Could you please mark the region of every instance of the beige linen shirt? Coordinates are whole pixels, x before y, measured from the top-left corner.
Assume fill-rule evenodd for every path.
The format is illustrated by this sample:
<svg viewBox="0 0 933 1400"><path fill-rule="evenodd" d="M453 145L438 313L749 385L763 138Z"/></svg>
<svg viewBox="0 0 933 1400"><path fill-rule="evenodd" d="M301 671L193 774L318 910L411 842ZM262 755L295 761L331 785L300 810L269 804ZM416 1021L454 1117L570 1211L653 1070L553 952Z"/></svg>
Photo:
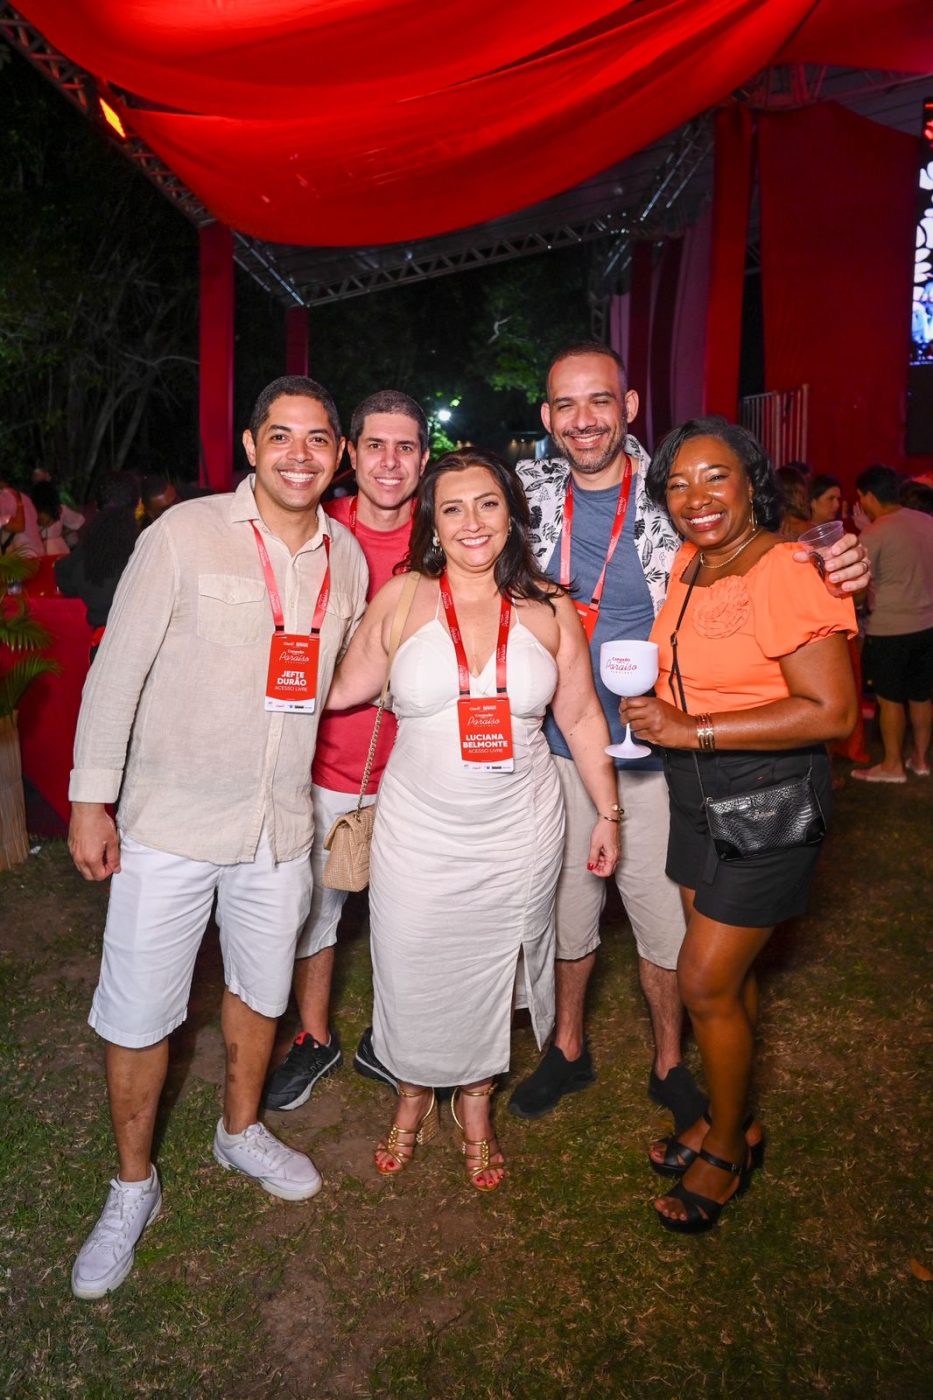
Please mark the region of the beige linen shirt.
<svg viewBox="0 0 933 1400"><path fill-rule="evenodd" d="M119 830L146 845L195 860L229 864L253 860L263 825L279 862L307 853L314 833L309 777L320 715L336 664L365 608L368 572L362 552L350 532L318 510L318 532L294 555L261 521L250 477L234 493L177 504L143 533L118 587L103 640L83 690L69 794L72 801L118 803ZM308 634L325 569L324 534L331 536L331 591L321 635L317 704L312 714L266 712L264 702L273 617L251 522L261 530L278 583L287 631Z"/></svg>

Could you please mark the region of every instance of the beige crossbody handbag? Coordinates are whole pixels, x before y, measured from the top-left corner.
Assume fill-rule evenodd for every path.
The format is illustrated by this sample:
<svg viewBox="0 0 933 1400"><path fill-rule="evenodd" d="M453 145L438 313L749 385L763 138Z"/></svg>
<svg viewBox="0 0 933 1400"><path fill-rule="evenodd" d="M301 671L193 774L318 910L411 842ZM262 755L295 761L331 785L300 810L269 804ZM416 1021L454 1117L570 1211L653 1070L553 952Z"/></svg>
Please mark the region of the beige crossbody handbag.
<svg viewBox="0 0 933 1400"><path fill-rule="evenodd" d="M388 695L391 668L421 575L413 571L408 575L397 605L390 637L386 678L378 703L374 727L362 779L358 802L355 809L337 818L324 840L324 847L329 853L323 876L323 883L326 888L351 892L364 890L369 882L370 847L375 817L375 802L363 807L363 802L368 786L382 719Z"/></svg>

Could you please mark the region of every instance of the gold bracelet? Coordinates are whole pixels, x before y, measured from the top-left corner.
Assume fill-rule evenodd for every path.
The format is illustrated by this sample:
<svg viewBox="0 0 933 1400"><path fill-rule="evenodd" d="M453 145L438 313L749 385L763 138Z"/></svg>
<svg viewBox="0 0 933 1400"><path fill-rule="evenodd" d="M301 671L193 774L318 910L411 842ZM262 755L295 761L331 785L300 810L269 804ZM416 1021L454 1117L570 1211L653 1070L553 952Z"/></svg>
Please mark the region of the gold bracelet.
<svg viewBox="0 0 933 1400"><path fill-rule="evenodd" d="M611 805L611 811L616 815L606 815L599 812L597 814L601 819L616 823L620 823L625 810L617 802Z"/></svg>

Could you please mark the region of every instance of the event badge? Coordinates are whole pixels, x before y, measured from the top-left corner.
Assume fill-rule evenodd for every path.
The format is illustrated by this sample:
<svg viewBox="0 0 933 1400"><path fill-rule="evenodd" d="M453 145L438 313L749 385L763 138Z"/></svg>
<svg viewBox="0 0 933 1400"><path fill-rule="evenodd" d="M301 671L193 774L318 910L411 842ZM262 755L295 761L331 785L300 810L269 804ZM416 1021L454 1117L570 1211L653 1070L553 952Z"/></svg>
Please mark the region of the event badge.
<svg viewBox="0 0 933 1400"><path fill-rule="evenodd" d="M629 503L633 471L631 458L626 455L626 465L622 480L607 551L603 566L590 601L574 600L574 605L588 642L591 644L598 620L607 571L622 533ZM571 584L571 547L574 505L573 478L568 481L565 498L561 542L560 567L559 581L562 587L569 589Z"/></svg>
<svg viewBox="0 0 933 1400"><path fill-rule="evenodd" d="M326 563L324 576L315 607L309 636L286 632L284 628L284 616L277 584L269 555L258 529L253 522L253 530L270 600L275 630L271 639L264 708L268 712L311 713L315 710L321 632L330 592L330 537L325 533L323 539Z"/></svg>
<svg viewBox="0 0 933 1400"><path fill-rule="evenodd" d="M510 711L508 697L498 695L494 697L461 697L458 702L458 712L461 752L464 766L471 770L498 772L513 772L514 766Z"/></svg>
<svg viewBox="0 0 933 1400"><path fill-rule="evenodd" d="M464 768L477 772L513 772L514 764L510 707L506 687L506 658L511 615L511 599L508 594L500 594L500 617L496 651L496 697L471 696L468 663L446 571L440 579L440 592L457 661L459 690L458 715L461 757Z"/></svg>
<svg viewBox="0 0 933 1400"><path fill-rule="evenodd" d="M315 707L319 649L319 637L277 632L272 635L265 699L265 710L275 712L312 713Z"/></svg>

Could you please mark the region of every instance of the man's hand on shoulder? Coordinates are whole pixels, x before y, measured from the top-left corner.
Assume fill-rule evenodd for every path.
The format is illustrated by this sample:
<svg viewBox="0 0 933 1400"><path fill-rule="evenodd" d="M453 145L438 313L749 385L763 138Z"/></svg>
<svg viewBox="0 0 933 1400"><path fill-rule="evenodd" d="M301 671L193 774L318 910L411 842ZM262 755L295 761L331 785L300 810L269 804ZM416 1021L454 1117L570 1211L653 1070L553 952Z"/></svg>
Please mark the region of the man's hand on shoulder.
<svg viewBox="0 0 933 1400"><path fill-rule="evenodd" d="M76 867L86 880L101 881L120 871L120 843L114 822L103 803L75 802L72 806L72 812L68 839L69 849Z"/></svg>

